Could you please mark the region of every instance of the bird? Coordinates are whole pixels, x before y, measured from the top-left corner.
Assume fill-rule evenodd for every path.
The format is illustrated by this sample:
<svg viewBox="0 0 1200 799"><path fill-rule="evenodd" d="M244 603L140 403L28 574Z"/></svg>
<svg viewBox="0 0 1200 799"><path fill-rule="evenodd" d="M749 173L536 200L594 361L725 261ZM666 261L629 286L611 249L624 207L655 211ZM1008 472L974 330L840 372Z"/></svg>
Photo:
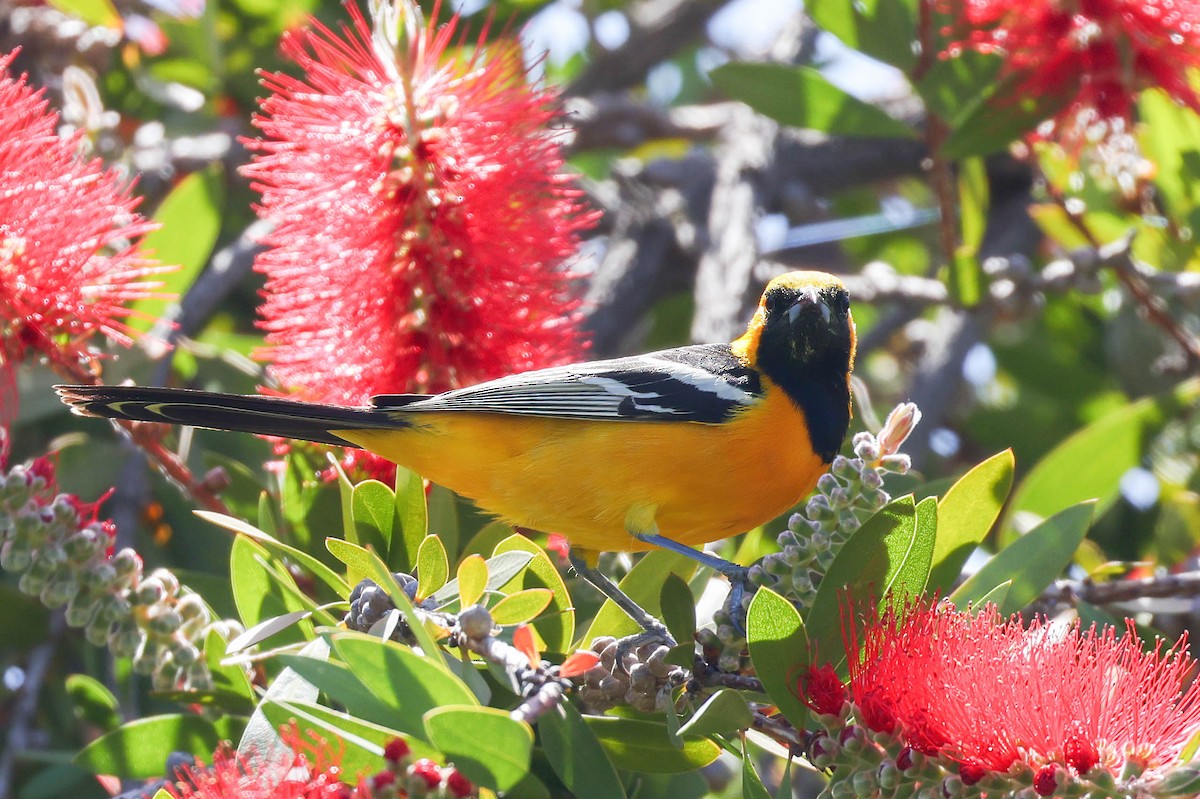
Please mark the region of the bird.
<svg viewBox="0 0 1200 799"><path fill-rule="evenodd" d="M794 271L770 279L743 335L728 344L695 344L643 354L528 371L437 394L386 394L373 397L368 407L344 407L271 396L226 394L178 388L90 385L56 386L61 399L80 415L238 431L363 448L475 501L479 507L518 527L562 534L585 565L594 567L600 551L642 551L659 545L705 557L693 548L755 528L792 508L812 490L843 444L851 418L851 379L857 338L847 290L837 277L820 271Z"/></svg>

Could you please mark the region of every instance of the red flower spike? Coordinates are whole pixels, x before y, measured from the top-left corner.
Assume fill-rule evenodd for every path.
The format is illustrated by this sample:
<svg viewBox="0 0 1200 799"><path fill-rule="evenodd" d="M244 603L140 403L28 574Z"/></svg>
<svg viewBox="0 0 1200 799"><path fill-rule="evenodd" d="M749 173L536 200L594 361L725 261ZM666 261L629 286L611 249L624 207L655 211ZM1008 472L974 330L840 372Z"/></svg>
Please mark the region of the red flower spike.
<svg viewBox="0 0 1200 799"><path fill-rule="evenodd" d="M559 676L563 678L568 679L582 675L600 663L600 658L597 653L587 650L582 650L574 653L564 661L559 670Z"/></svg>
<svg viewBox="0 0 1200 799"><path fill-rule="evenodd" d="M176 799L348 799L350 789L340 781L340 767L333 761L336 757L323 741L316 745L302 741L293 729L292 742L300 744L306 753L296 752L288 762L272 763L256 772L254 762L235 752L226 744L216 750L210 767L200 763L179 768L185 778L165 789ZM296 774L307 773L306 779L298 779ZM286 741L288 727L280 731ZM319 751L316 760L311 759Z"/></svg>
<svg viewBox="0 0 1200 799"><path fill-rule="evenodd" d="M1132 627L1119 637L1116 630L1057 626L1038 618L1027 629L1019 617L1002 619L993 605L978 613L935 609L924 603L899 611L890 607L861 631L849 631L848 651L860 653L850 661L851 690L860 720L891 719L902 742L920 751L956 759L967 770L1004 772L1019 761L1036 770L1046 763L1064 763L1079 775L1099 766L1118 775L1126 760L1134 759L1150 770L1172 763L1200 727L1200 682L1189 681L1197 663L1187 654L1185 638L1167 650L1161 641L1147 652Z"/></svg>
<svg viewBox="0 0 1200 799"><path fill-rule="evenodd" d="M0 385L0 426L16 417L14 367L32 353L75 371L81 359L90 359L86 344L97 334L121 344L130 344L134 333L126 324L131 301L154 296L159 284L145 281L146 276L169 270L142 256L132 243L156 226L133 211L139 202L116 171L105 169L99 159L85 159L80 152L82 133L64 138L57 135L58 115L50 109L42 91L29 87L24 76L14 79L9 70L16 52L0 56Z"/></svg>
<svg viewBox="0 0 1200 799"><path fill-rule="evenodd" d="M246 143L256 156L243 171L262 195L260 214L276 224L255 267L267 277L261 310L272 374L284 386L311 400L356 405L375 394L411 391L436 392L519 371L568 362L582 349L575 281L562 264L577 251L580 233L596 222L565 173L560 145L546 127L557 117L554 94L527 81L520 47L504 41L454 49L458 20L419 28L416 4L397 0L397 8L385 3L382 15L397 14L410 37L400 45L385 45L386 34L375 37L360 11L350 3L351 24L335 32L313 19L310 30L287 34L282 47L304 74L299 79L279 72L264 77L269 92L255 121L264 139Z"/></svg>
<svg viewBox="0 0 1200 799"><path fill-rule="evenodd" d="M946 32L955 40L942 56L951 56L964 49L1004 55L1003 75L1013 78L1012 97L1046 99L1058 110L1053 118L1057 133L1069 141L1082 142L1090 127L1102 123L1108 132L1128 129L1136 97L1139 90L1157 85L1176 101L1200 112L1200 97L1189 81L1189 71L1200 66L1200 0L935 0L938 9L952 20Z"/></svg>

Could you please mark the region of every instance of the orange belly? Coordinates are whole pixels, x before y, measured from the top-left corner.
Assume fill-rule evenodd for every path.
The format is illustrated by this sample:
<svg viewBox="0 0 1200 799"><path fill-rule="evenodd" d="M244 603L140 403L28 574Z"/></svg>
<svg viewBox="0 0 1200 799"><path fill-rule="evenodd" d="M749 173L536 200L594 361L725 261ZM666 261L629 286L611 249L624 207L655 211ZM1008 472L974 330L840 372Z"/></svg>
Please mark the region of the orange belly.
<svg viewBox="0 0 1200 799"><path fill-rule="evenodd" d="M412 413L413 427L400 430L333 431L338 435L476 501L480 507L513 524L564 535L576 548L597 551L626 551L648 549L628 532L658 532L679 542L697 546L749 530L786 511L807 494L827 467L813 451L802 415L783 393L770 391L762 406L752 407L726 424L621 421L599 422L475 413Z"/></svg>

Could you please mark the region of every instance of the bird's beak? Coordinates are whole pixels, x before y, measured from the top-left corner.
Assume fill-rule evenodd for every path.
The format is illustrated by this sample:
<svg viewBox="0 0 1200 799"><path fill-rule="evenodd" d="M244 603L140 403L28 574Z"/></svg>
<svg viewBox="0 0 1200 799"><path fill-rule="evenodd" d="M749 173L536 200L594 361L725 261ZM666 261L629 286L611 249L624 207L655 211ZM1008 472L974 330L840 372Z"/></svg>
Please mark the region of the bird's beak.
<svg viewBox="0 0 1200 799"><path fill-rule="evenodd" d="M797 298L788 311L789 324L794 325L802 314L819 311L822 317L823 322L830 323L832 311L827 303L823 300L817 288L812 286L806 286L800 290Z"/></svg>

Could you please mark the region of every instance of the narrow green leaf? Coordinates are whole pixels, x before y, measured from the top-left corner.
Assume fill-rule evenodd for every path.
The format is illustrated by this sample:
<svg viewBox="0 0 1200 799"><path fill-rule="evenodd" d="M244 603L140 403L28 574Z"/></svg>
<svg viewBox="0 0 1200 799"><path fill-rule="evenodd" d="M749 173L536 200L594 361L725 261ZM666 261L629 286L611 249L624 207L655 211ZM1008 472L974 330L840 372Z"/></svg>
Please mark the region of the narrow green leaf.
<svg viewBox="0 0 1200 799"><path fill-rule="evenodd" d="M488 568L483 557L478 555L470 555L459 564L457 575L460 604L460 609L476 604L483 595L488 579Z"/></svg>
<svg viewBox="0 0 1200 799"><path fill-rule="evenodd" d="M398 466L396 476L395 509L399 522L399 535L392 543L392 547L388 553L387 562L397 571L411 572L415 565L419 547L429 532L428 523L428 513L423 479L418 474Z"/></svg>
<svg viewBox="0 0 1200 799"><path fill-rule="evenodd" d="M258 624L245 630L228 643L227 654L236 654L256 645L285 629L310 616L311 612L307 610L300 610L265 619Z"/></svg>
<svg viewBox="0 0 1200 799"><path fill-rule="evenodd" d="M347 584L354 585L373 573L366 551L363 547L346 540L328 537L325 541L326 548L330 553L347 567Z"/></svg>
<svg viewBox="0 0 1200 799"><path fill-rule="evenodd" d="M986 156L1003 150L1014 141L1033 131L1040 122L1053 115L1055 108L1049 97L1017 96L1013 93L1016 84L1007 80L990 96L957 121L941 148L941 155L948 159L961 159L973 156Z"/></svg>
<svg viewBox="0 0 1200 799"><path fill-rule="evenodd" d="M754 715L744 697L735 690L723 688L711 695L678 730L680 737L691 733L702 736L719 735L728 735L751 726Z"/></svg>
<svg viewBox="0 0 1200 799"><path fill-rule="evenodd" d="M571 703L563 703L557 709L553 709L542 715L538 720L540 742L550 766L569 791L578 799L623 799L626 795L622 782L590 724L586 723Z"/></svg>
<svg viewBox="0 0 1200 799"><path fill-rule="evenodd" d="M653 721L605 716L583 716L583 720L602 747L613 764L622 769L655 774L670 774L694 770L707 765L720 755L720 747L708 738L695 735L682 736L682 748L676 746L669 738L666 725Z"/></svg>
<svg viewBox="0 0 1200 799"><path fill-rule="evenodd" d="M968 158L959 163L958 184L960 203L960 225L963 254L969 257L974 262L986 231L990 192L985 164L983 158ZM980 299L976 295L969 303L963 302L967 305L973 305Z"/></svg>
<svg viewBox="0 0 1200 799"><path fill-rule="evenodd" d="M903 567L913 548L916 531L916 511L912 495L894 500L865 522L842 546L822 581L806 619L806 631L819 659L836 664L841 661L844 651L841 633L841 608L845 601L865 602L884 599L895 575L904 573Z"/></svg>
<svg viewBox="0 0 1200 799"><path fill-rule="evenodd" d="M440 749L469 780L494 791L504 792L516 785L529 771L534 738L532 729L526 724L512 719L507 711L494 708L467 708L443 707L428 711L424 716L427 739Z"/></svg>
<svg viewBox="0 0 1200 799"><path fill-rule="evenodd" d="M143 237L144 248L165 265L179 265L179 269L161 276L164 294L174 296L141 299L132 303L128 324L136 330L147 331L166 314L168 305L176 302L191 286L207 262L218 237L225 200L225 185L224 168L218 163L202 171L192 173L175 185L155 213L155 220L162 226Z"/></svg>
<svg viewBox="0 0 1200 799"><path fill-rule="evenodd" d="M418 582L416 601L420 602L429 597L446 583L449 575L449 565L446 550L441 541L437 535L429 535L424 539L418 550L416 562Z"/></svg>
<svg viewBox="0 0 1200 799"><path fill-rule="evenodd" d="M174 752L185 752L208 758L222 740L236 738L243 720L227 717L215 722L193 714L178 714L143 718L129 722L91 742L71 760L74 764L97 774L109 774L131 779L149 779L162 776L168 757Z"/></svg>
<svg viewBox="0 0 1200 799"><path fill-rule="evenodd" d="M619 583L619 587L627 596L653 616L658 617L661 613L660 602L662 587L668 577L673 573L689 581L699 566L694 561L680 554L659 549L652 550L642 557ZM600 636L609 635L619 638L628 634L639 632L640 628L630 617L611 600L606 600L596 615L590 627L582 638L585 645Z"/></svg>
<svg viewBox="0 0 1200 799"><path fill-rule="evenodd" d="M76 717L102 730L109 731L117 728L121 722L118 702L112 692L96 679L84 674L72 674L66 678L65 687Z"/></svg>
<svg viewBox="0 0 1200 799"><path fill-rule="evenodd" d="M912 539L908 550L894 572L888 576L885 591L895 600L901 602L920 596L926 588L939 525L938 504L935 497L928 497L918 502L915 508L915 522Z"/></svg>
<svg viewBox="0 0 1200 799"><path fill-rule="evenodd" d="M241 665L223 663L227 653L228 642L215 627L210 627L205 637L203 653L216 690L223 691L236 695L249 702L258 702L252 683Z"/></svg>
<svg viewBox="0 0 1200 799"><path fill-rule="evenodd" d="M938 505L937 538L932 558L932 565L928 586L931 591L947 591L953 587L967 559L994 525L1011 489L1015 464L1012 450L1005 450L973 467L948 490Z"/></svg>
<svg viewBox="0 0 1200 799"><path fill-rule="evenodd" d="M809 667L810 649L804 623L797 609L786 599L768 588L760 588L756 593L747 612L747 635L750 658L766 693L788 721L797 729L803 729L808 715L807 706L800 700L795 683Z"/></svg>
<svg viewBox="0 0 1200 799"><path fill-rule="evenodd" d="M528 622L543 612L550 604L554 597L553 593L550 589L542 588L531 588L522 590L504 597L491 610L493 619L497 625L513 625Z"/></svg>
<svg viewBox="0 0 1200 799"><path fill-rule="evenodd" d="M396 499L391 489L382 483L374 480L366 480L356 485L353 490L352 499L353 516L356 530L356 536L361 546L370 547L380 553L388 553L391 546L394 532L397 525ZM411 573L415 560L396 566L395 570Z"/></svg>
<svg viewBox="0 0 1200 799"><path fill-rule="evenodd" d="M404 732L425 737L423 714L436 707L455 705L478 706L478 700L468 686L450 672L441 662L441 654L435 651L432 657L425 657L402 645L361 634L346 632L329 636L334 650L358 678L373 689L378 703L390 709L393 722L384 722Z"/></svg>
<svg viewBox="0 0 1200 799"><path fill-rule="evenodd" d="M696 630L695 599L687 582L675 574L670 574L664 582L660 594L660 603L663 621L677 642L692 642Z"/></svg>
<svg viewBox="0 0 1200 799"><path fill-rule="evenodd" d="M340 507L343 531L343 537L352 543L361 544L357 537L357 530L354 524L353 509L353 492L354 486L349 479L337 458L330 453L328 457L328 462L337 475L337 482L340 500Z"/></svg>
<svg viewBox="0 0 1200 799"><path fill-rule="evenodd" d="M1124 473L1141 462L1144 442L1162 428L1167 420L1181 418L1183 409L1195 406L1200 397L1200 379L1189 379L1164 395L1144 398L1102 417L1060 443L1035 466L1016 489L1005 520L1004 543L1016 535L1015 523L1030 524L1025 519L1045 518L1069 505L1090 499L1099 499L1098 510L1101 514L1119 494L1119 480Z"/></svg>
<svg viewBox="0 0 1200 799"><path fill-rule="evenodd" d="M234 517L219 513L201 510L193 510L195 515L213 524L249 537L270 549L280 552L310 571L318 579L342 597L349 596L350 586L331 569L315 557L297 548L278 540L266 532Z"/></svg>
<svg viewBox="0 0 1200 799"><path fill-rule="evenodd" d="M525 536L516 534L506 538L495 546L494 552L496 556L515 551L532 553L532 557L526 569L500 587L502 593L522 588L547 588L553 592L553 599L547 612L533 622L533 626L543 640L546 651L565 654L571 650L575 629L575 613L572 600L565 582L549 556L542 548Z"/></svg>
<svg viewBox="0 0 1200 799"><path fill-rule="evenodd" d="M808 67L766 63L728 63L710 72L710 76L716 86L731 97L746 103L758 112L789 126L820 131L836 135L867 137L916 138L916 131L879 108L857 99L831 83L817 70Z"/></svg>
<svg viewBox="0 0 1200 799"><path fill-rule="evenodd" d="M1061 573L1071 561L1089 526L1094 512L1095 502L1089 501L1074 505L1054 515L1003 549L951 594L950 599L960 606L977 602L1005 580L1012 579L1012 584L1000 608L1001 614L1010 614L1023 608L1039 596Z"/></svg>
<svg viewBox="0 0 1200 799"><path fill-rule="evenodd" d="M1177 102L1162 88L1153 88L1140 92L1138 102L1139 117L1144 124L1136 127L1145 156L1157 167L1154 174L1154 183L1174 220L1186 220L1200 204L1200 189L1195 178L1200 149L1200 116L1188 106Z"/></svg>

